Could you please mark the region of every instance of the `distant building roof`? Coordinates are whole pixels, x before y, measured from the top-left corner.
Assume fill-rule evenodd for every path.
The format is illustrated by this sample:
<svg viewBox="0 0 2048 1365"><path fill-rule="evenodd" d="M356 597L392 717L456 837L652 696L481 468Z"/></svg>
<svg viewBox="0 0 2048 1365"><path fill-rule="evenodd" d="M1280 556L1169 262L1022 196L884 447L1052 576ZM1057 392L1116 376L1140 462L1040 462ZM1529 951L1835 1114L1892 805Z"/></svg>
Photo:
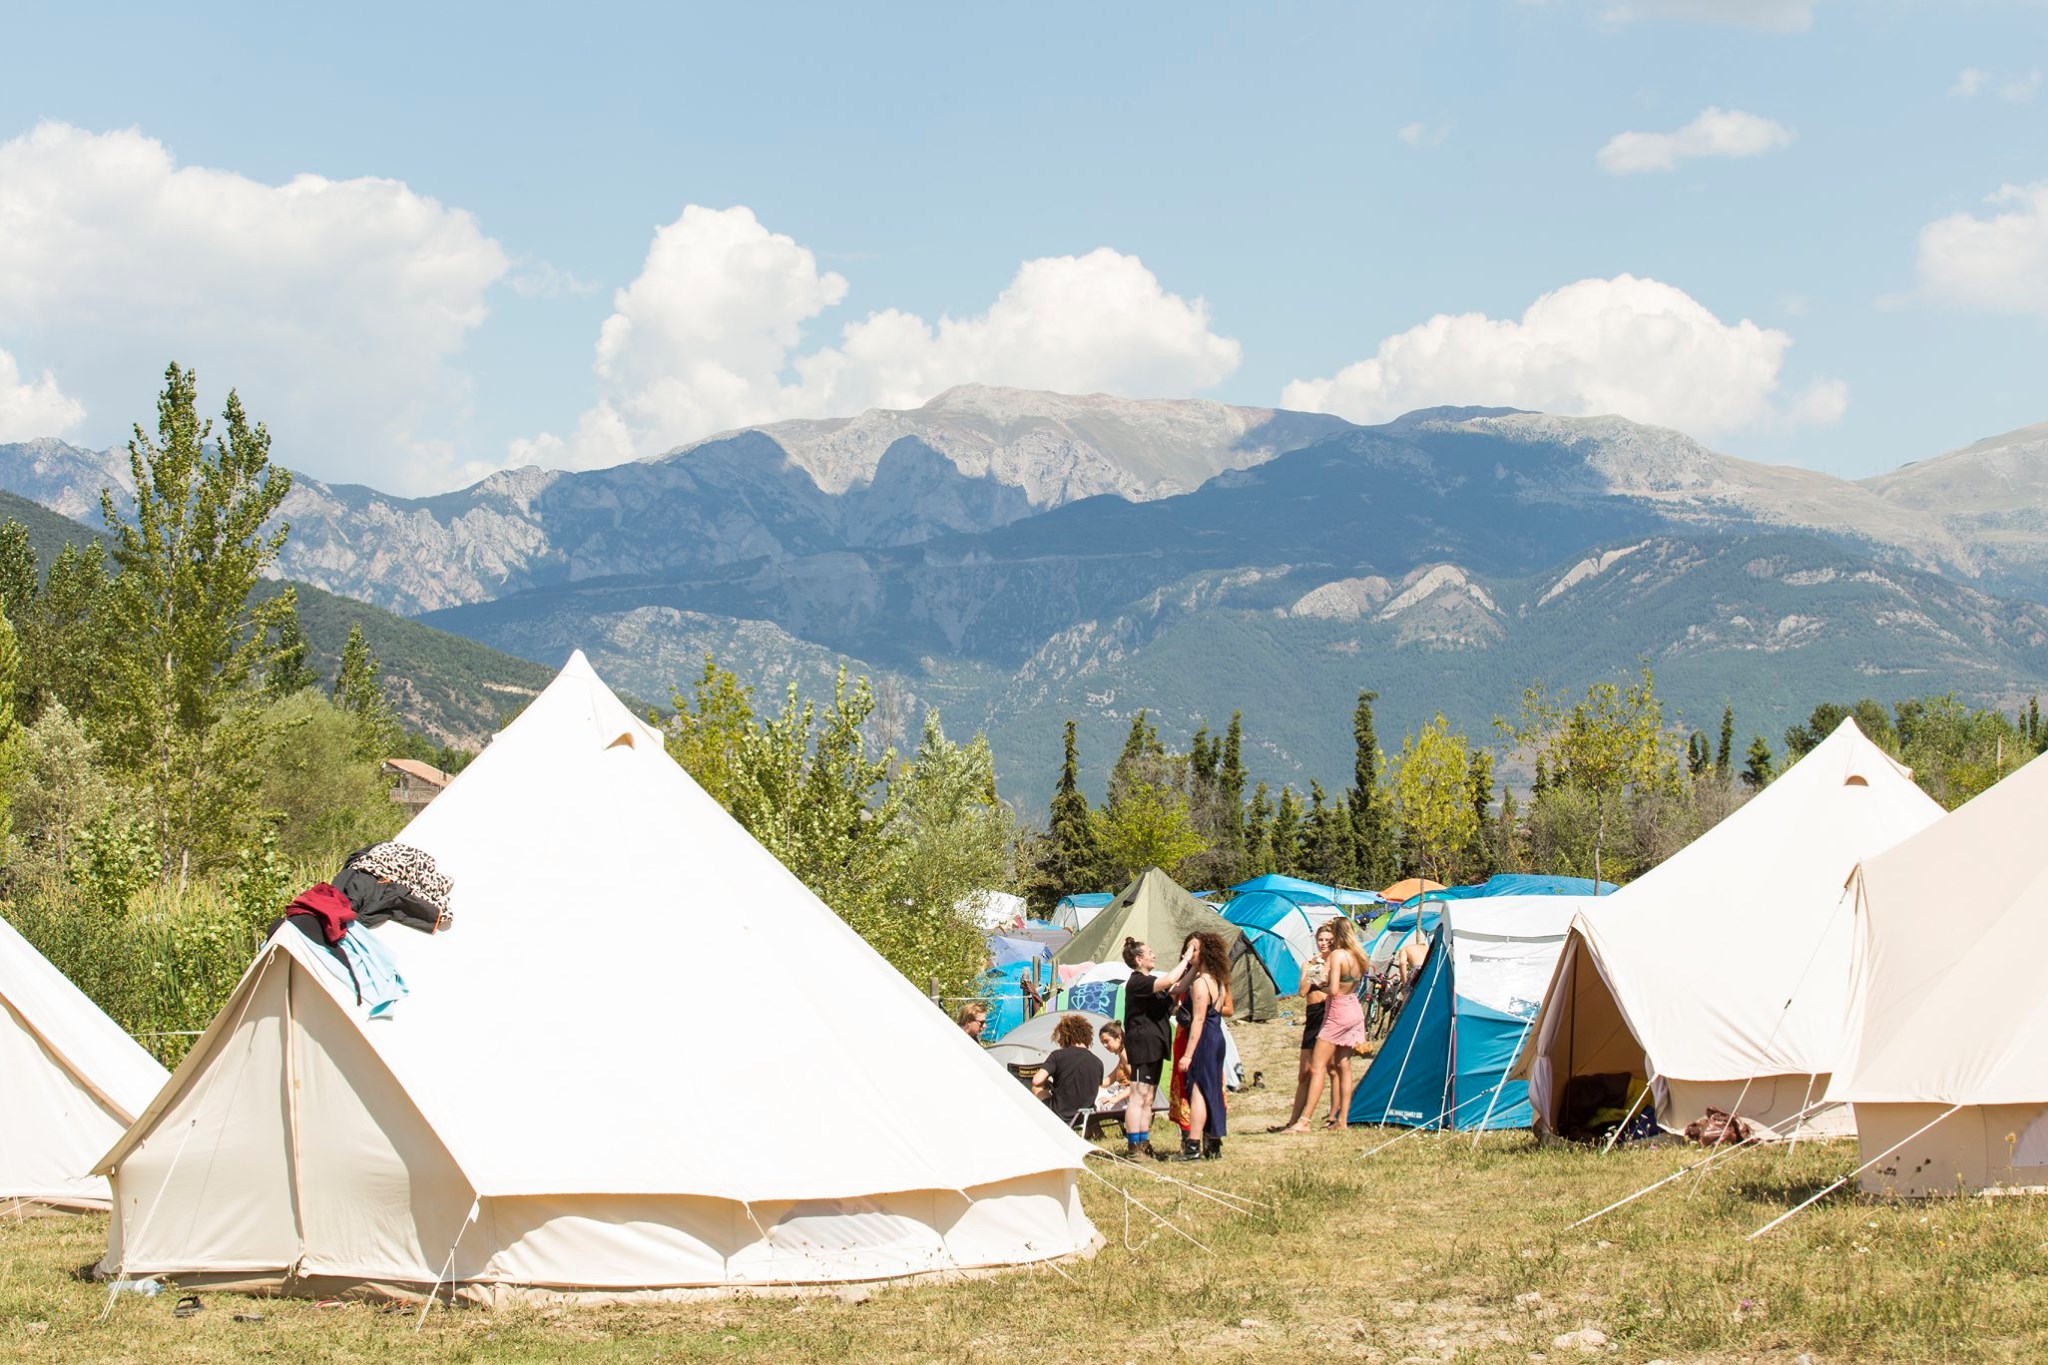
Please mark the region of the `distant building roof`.
<svg viewBox="0 0 2048 1365"><path fill-rule="evenodd" d="M444 787L453 779L450 774L421 761L401 758L384 759L384 767L432 784L437 787Z"/></svg>

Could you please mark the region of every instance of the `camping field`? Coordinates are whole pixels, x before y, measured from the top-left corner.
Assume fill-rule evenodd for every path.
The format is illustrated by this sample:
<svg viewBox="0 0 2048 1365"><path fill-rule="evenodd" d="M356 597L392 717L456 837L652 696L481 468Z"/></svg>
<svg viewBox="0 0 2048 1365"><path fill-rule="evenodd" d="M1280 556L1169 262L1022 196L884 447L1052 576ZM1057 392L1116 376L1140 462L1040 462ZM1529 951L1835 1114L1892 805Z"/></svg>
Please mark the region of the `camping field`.
<svg viewBox="0 0 2048 1365"><path fill-rule="evenodd" d="M0 1223L0 1358L45 1361L717 1360L1102 1361L1339 1358L1436 1361L2024 1361L2048 1358L2048 1205L2033 1199L1869 1202L1839 1194L1755 1244L1744 1235L1855 1164L1853 1145L1801 1145L1795 1153L1748 1151L1583 1229L1569 1222L1697 1158L1683 1149L1598 1152L1536 1148L1527 1134L1411 1137L1364 1158L1395 1131L1292 1137L1263 1135L1290 1100L1295 1028L1274 1023L1236 1028L1247 1066L1265 1071L1266 1085L1235 1098L1225 1161L1141 1170L1098 1162L1083 1191L1106 1245L1091 1260L967 1281L797 1298L728 1299L689 1305L592 1309L433 1310L416 1333L417 1313L210 1294L197 1317L173 1318L174 1295L120 1298L103 1321L107 1290L73 1277L102 1250L104 1219L43 1217ZM1154 1176L1164 1170L1257 1204L1244 1214ZM1118 1189L1177 1224L1165 1229Z"/></svg>

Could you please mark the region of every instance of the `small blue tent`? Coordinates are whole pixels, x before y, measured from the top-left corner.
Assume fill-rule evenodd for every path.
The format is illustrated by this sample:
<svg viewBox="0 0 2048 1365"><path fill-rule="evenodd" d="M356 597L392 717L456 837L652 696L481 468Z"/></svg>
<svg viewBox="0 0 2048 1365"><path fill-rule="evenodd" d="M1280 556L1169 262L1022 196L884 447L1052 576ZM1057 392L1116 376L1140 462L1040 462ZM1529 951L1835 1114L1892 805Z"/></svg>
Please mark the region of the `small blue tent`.
<svg viewBox="0 0 2048 1365"><path fill-rule="evenodd" d="M1336 904L1326 901L1301 902L1277 891L1241 891L1221 911L1227 920L1240 927L1274 979L1275 987L1282 996L1299 993L1302 970L1315 955L1315 930L1326 921L1343 913Z"/></svg>
<svg viewBox="0 0 2048 1365"><path fill-rule="evenodd" d="M1228 888L1239 895L1256 892L1281 894L1304 904L1325 904L1349 906L1382 904L1385 899L1377 892L1343 888L1279 874L1264 874Z"/></svg>
<svg viewBox="0 0 2048 1365"><path fill-rule="evenodd" d="M1115 899L1114 893L1080 893L1063 897L1055 904L1051 918L1051 925L1076 934Z"/></svg>
<svg viewBox="0 0 2048 1365"><path fill-rule="evenodd" d="M1530 896L1543 895L1588 897L1611 894L1619 889L1616 885L1577 877L1514 873L1496 875L1479 884L1448 887L1422 893L1404 904L1513 896Z"/></svg>
<svg viewBox="0 0 2048 1365"><path fill-rule="evenodd" d="M993 966L998 968L1039 959L1050 959L1053 949L1044 943L1021 937L990 935L987 940Z"/></svg>
<svg viewBox="0 0 2048 1365"><path fill-rule="evenodd" d="M1506 1079L1549 984L1574 915L1589 898L1555 895L1473 897L1409 911L1428 924L1431 951L1391 1032L1352 1096L1350 1123L1471 1130L1528 1127L1531 1119L1526 1082Z"/></svg>

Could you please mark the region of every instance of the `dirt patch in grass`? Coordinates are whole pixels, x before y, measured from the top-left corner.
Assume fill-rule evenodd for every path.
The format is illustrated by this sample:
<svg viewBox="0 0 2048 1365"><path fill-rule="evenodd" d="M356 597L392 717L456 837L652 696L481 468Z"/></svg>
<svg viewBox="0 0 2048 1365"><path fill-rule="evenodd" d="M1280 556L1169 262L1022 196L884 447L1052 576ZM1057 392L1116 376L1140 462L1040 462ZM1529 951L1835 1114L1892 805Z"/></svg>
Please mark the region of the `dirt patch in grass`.
<svg viewBox="0 0 2048 1365"><path fill-rule="evenodd" d="M413 1314L214 1294L196 1318L173 1318L174 1294L116 1300L70 1273L104 1248L103 1217L0 1221L0 1359L47 1361L737 1361L1124 1361L1330 1357L1377 1361L1796 1361L2032 1361L2048 1358L2048 1203L2035 1199L1876 1203L1837 1195L1756 1244L1745 1234L1855 1164L1853 1145L1824 1144L1742 1154L1581 1230L1569 1222L1696 1159L1682 1148L1594 1152L1536 1145L1526 1134L1423 1135L1387 1144L1396 1130L1267 1137L1292 1100L1298 1022L1236 1026L1247 1068L1265 1072L1266 1086L1233 1097L1226 1157L1217 1162L1144 1169L1095 1162L1083 1198L1107 1245L1091 1260L962 1283L875 1289L863 1298L739 1299L660 1307L434 1310L416 1334ZM1169 1172L1252 1204L1240 1213L1162 1179ZM1178 1226L1178 1233L1127 1204L1122 1188ZM1606 1338L1588 1351L1557 1340L1585 1330Z"/></svg>

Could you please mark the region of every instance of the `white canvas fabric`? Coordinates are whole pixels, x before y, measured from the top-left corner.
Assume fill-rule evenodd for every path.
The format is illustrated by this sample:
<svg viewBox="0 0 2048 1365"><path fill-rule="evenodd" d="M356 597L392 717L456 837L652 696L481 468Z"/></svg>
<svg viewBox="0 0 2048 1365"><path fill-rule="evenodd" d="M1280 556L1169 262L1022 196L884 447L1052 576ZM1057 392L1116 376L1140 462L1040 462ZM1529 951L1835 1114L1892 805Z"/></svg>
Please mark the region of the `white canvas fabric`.
<svg viewBox="0 0 2048 1365"><path fill-rule="evenodd" d="M996 890L985 890L972 893L956 905L956 913L985 933L1000 933L1021 924L1026 918L1027 904L1021 896Z"/></svg>
<svg viewBox="0 0 2048 1365"><path fill-rule="evenodd" d="M659 736L615 699L580 655L399 837L428 851L454 880L452 930L431 936L391 923L372 930L411 988L389 1017L369 1020L307 956L316 949L290 929L274 937L160 1100L105 1159L118 1201L107 1264L130 1273L244 1274L269 1283L429 1283L444 1276L473 1298L530 1286L619 1291L876 1278L1026 1262L1070 1254L1094 1244L1074 1183L1086 1147L758 844L666 755Z"/></svg>
<svg viewBox="0 0 2048 1365"><path fill-rule="evenodd" d="M1857 923L1851 1039L1827 1094L1876 1119L1861 1137L1867 1160L1911 1138L1863 1178L1866 1188L1916 1194L2002 1186L2048 1186L2048 1038L2048 993L2041 988L2042 965L2048 961L2048 850L2040 843L2042 811L2048 810L2048 760L2038 757L1941 821L1862 865L1855 880Z"/></svg>
<svg viewBox="0 0 2048 1365"><path fill-rule="evenodd" d="M27 1200L64 1206L105 1207L110 1197L106 1181L91 1172L96 1160L157 1094L168 1073L5 920L0 920L0 1201Z"/></svg>
<svg viewBox="0 0 2048 1365"><path fill-rule="evenodd" d="M1572 1076L1627 1071L1653 1082L1660 1122L1673 1129L1701 1116L1709 1103L1777 1127L1821 1098L1842 1055L1848 1024L1854 915L1847 884L1857 864L1926 828L1942 816L1941 808L1912 782L1911 774L1845 719L1836 731L1736 812L1638 880L1588 905L1576 918L1539 1018L1516 1068L1529 1079L1539 1129L1555 1122L1564 1086ZM1839 1110L1818 1127L1844 1130L1850 1119Z"/></svg>
<svg viewBox="0 0 2048 1365"><path fill-rule="evenodd" d="M1499 1013L1523 1019L1535 1018L1576 912L1592 904L1594 897L1515 896L1474 899L1444 904L1452 948L1453 977L1458 995Z"/></svg>

